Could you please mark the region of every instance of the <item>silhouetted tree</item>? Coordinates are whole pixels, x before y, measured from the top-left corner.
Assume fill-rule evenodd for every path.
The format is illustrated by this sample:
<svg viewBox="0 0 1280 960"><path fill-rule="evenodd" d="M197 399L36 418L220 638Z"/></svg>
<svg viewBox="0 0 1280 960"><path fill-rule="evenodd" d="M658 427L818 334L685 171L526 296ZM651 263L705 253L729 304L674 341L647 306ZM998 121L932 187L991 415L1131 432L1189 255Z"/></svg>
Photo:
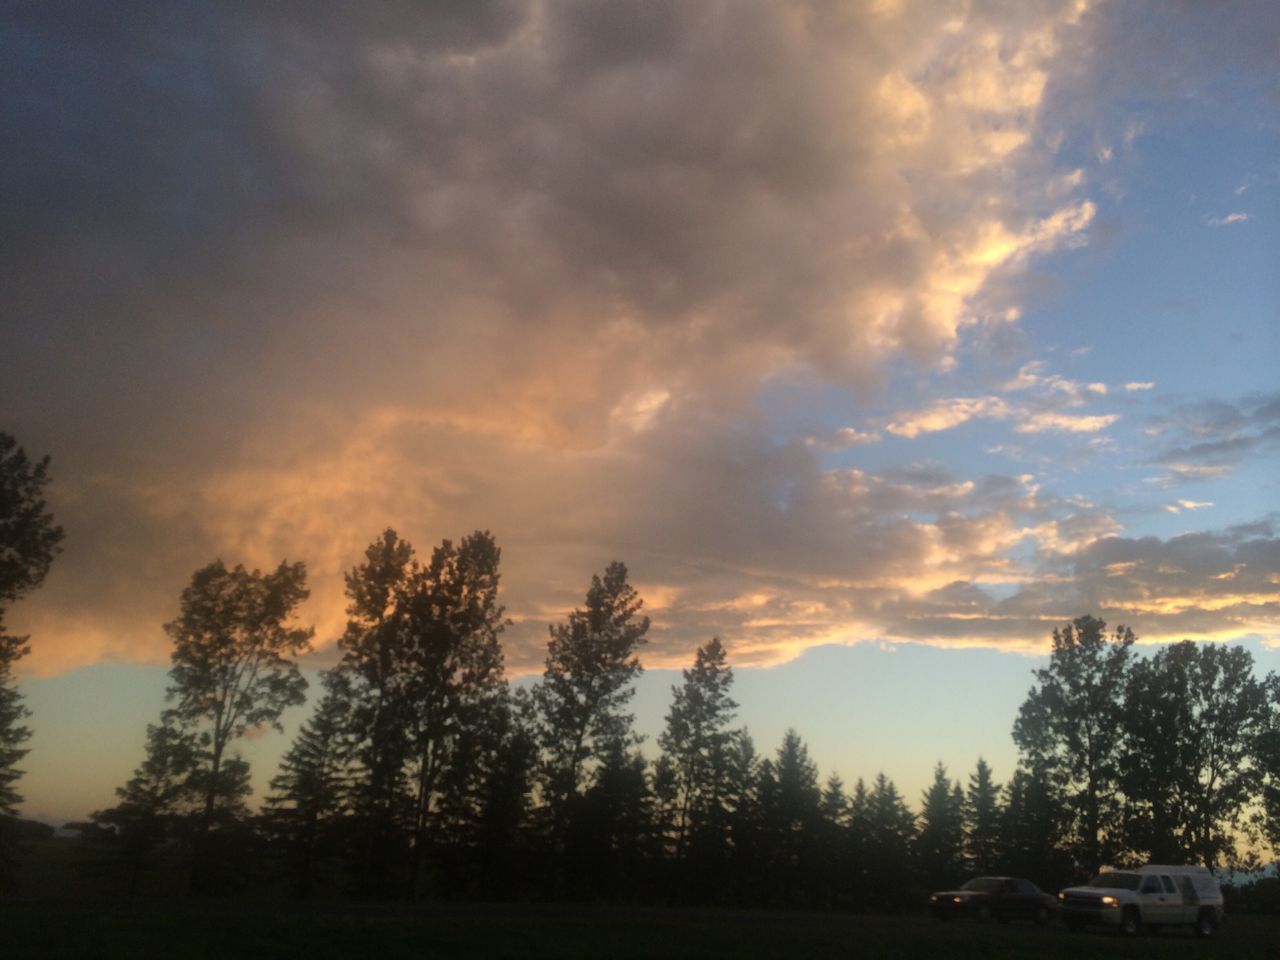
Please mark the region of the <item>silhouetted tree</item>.
<svg viewBox="0 0 1280 960"><path fill-rule="evenodd" d="M447 842L449 835L471 832L480 818L487 766L499 746L507 692L499 635L505 624L503 609L497 602L500 551L490 532L477 532L465 537L456 547L448 539L434 550L429 565L413 571L401 601L400 629L405 631L404 715L414 787L413 868L410 890L414 890L424 851L430 842Z"/></svg>
<svg viewBox="0 0 1280 960"><path fill-rule="evenodd" d="M759 798L767 864L774 885L783 901L790 901L807 888L815 870L821 818L818 773L805 745L796 730L788 729L774 759L761 763L759 777Z"/></svg>
<svg viewBox="0 0 1280 960"><path fill-rule="evenodd" d="M0 431L0 612L42 583L61 547L63 529L55 524L44 497L49 480L49 457L33 462L12 436Z"/></svg>
<svg viewBox="0 0 1280 960"><path fill-rule="evenodd" d="M592 769L600 764L618 741L631 742L634 716L625 710L634 693L633 682L642 669L635 651L644 643L650 619L639 615L643 600L628 582L626 565L616 561L608 566L603 577L593 576L584 609L572 611L566 623L552 626L543 680L533 691L539 718L539 738L544 764L543 792L552 815L553 833L560 833Z"/></svg>
<svg viewBox="0 0 1280 960"><path fill-rule="evenodd" d="M705 856L727 841L727 819L723 811L727 756L732 733L730 727L737 705L727 694L733 680L732 670L726 664L725 650L717 637L697 650L693 667L683 671L684 684L672 688L673 698L666 719L666 727L658 740L665 761L670 765L670 829L673 836L673 852L679 862L687 857L691 838L697 837Z"/></svg>
<svg viewBox="0 0 1280 960"><path fill-rule="evenodd" d="M828 907L849 888L854 867L853 850L851 842L851 804L840 777L833 772L827 779L820 800L820 818L818 842L818 875L815 880L820 902Z"/></svg>
<svg viewBox="0 0 1280 960"><path fill-rule="evenodd" d="M760 899L760 885L756 882L763 858L759 784L759 759L749 732L742 729L734 731L727 748L724 806L728 822L729 844L729 876L731 881L729 893L739 902L751 902Z"/></svg>
<svg viewBox="0 0 1280 960"><path fill-rule="evenodd" d="M1197 644L1189 640L1164 648L1133 666L1127 690L1124 719L1125 746L1122 783L1129 805L1128 825L1132 850L1163 862L1187 860L1213 866L1221 862L1237 865L1235 838L1246 825L1245 812L1261 791L1264 773L1256 758L1256 745L1268 727L1269 709L1267 685L1255 677L1253 656L1245 647Z"/></svg>
<svg viewBox="0 0 1280 960"><path fill-rule="evenodd" d="M964 835L964 799L960 784L949 780L944 765L940 762L935 766L933 782L923 795L915 846L921 877L927 885L935 889L955 884L964 871L963 855Z"/></svg>
<svg viewBox="0 0 1280 960"><path fill-rule="evenodd" d="M1269 707L1266 727L1259 735L1255 745L1255 759L1263 774L1258 819L1263 835L1271 845L1274 851L1280 851L1280 675L1269 673L1264 681Z"/></svg>
<svg viewBox="0 0 1280 960"><path fill-rule="evenodd" d="M965 855L972 872L979 874L989 874L997 871L1001 856L1002 831L1000 801L1000 787L994 782L991 769L984 759L979 757L974 773L970 776L964 804L965 838Z"/></svg>
<svg viewBox="0 0 1280 960"><path fill-rule="evenodd" d="M1049 666L1033 672L1039 686L1031 689L1014 725L1013 735L1027 765L1042 771L1061 792L1069 823L1069 841L1075 858L1089 871L1095 871L1116 852L1116 830L1122 818L1118 793L1122 740L1117 734L1122 722L1123 698L1134 634L1122 626L1109 638L1102 620L1087 615L1054 632Z"/></svg>
<svg viewBox="0 0 1280 960"><path fill-rule="evenodd" d="M286 707L303 702L306 684L293 658L308 648L312 630L288 625L298 606L307 596L304 564L281 563L273 573L249 572L239 565L229 571L220 560L198 570L182 594L179 618L164 627L174 642L167 699L173 704L166 712L166 722L196 736L196 764L188 782L202 797L197 833L193 889L206 889L213 881L212 871L219 852L210 835L216 828L226 827L234 810L226 804L236 795L236 781L245 778L242 761L228 753L229 747L249 729L267 726L280 730L279 718Z"/></svg>
<svg viewBox="0 0 1280 960"><path fill-rule="evenodd" d="M23 775L17 765L28 752L23 746L31 732L22 722L30 714L23 704L21 695L17 689L14 668L17 662L28 650L21 638L4 635L3 611L0 611L0 818L16 815L16 808L22 799L13 785ZM7 855L2 825L0 825L0 882L6 874L4 863Z"/></svg>
<svg viewBox="0 0 1280 960"><path fill-rule="evenodd" d="M362 828L359 858L359 882L366 893L390 893L395 867L404 848L403 839L415 820L407 778L410 755L407 685L410 633L404 626L404 599L414 572L412 547L389 528L365 550L365 560L345 574L348 622L338 645L343 655L338 669L344 673L351 697L350 724L359 774L352 785L352 809Z"/></svg>
<svg viewBox="0 0 1280 960"><path fill-rule="evenodd" d="M190 839L192 825L201 799L192 781L200 752L196 736L170 721L148 726L144 759L128 782L114 791L120 802L116 806L91 814L91 821L115 835L125 859L128 873L127 888L131 896L138 892L141 875L152 851L166 841Z"/></svg>
<svg viewBox="0 0 1280 960"><path fill-rule="evenodd" d="M12 841L6 829L5 817L14 815L22 799L15 786L23 772L16 766L28 752L24 745L31 733L23 722L29 714L18 691L15 664L28 652L27 638L6 635L5 614L11 604L41 584L62 544L63 529L55 524L43 495L49 480L47 456L33 463L11 435L0 431L0 890L6 886L13 871Z"/></svg>
<svg viewBox="0 0 1280 960"><path fill-rule="evenodd" d="M532 727L532 707L524 690L518 690L509 699L499 715L496 750L487 756L480 795L479 816L475 829L475 846L478 853L479 890L487 898L509 898L520 894L531 873L532 846L528 836L528 818L537 760L537 748Z"/></svg>
<svg viewBox="0 0 1280 960"><path fill-rule="evenodd" d="M891 910L900 909L906 904L911 880L912 849L916 831L916 819L893 783L881 772L865 796L865 811L857 811L865 820L865 844L863 852L870 880L866 891L869 905ZM858 805L855 792L855 810Z"/></svg>
<svg viewBox="0 0 1280 960"><path fill-rule="evenodd" d="M567 854L570 866L570 880L578 896L634 897L644 889L644 863L657 855L652 819L652 797L646 775L646 762L629 739L617 738L604 746L604 754L593 773L593 782L576 802L577 810L568 823Z"/></svg>
<svg viewBox="0 0 1280 960"><path fill-rule="evenodd" d="M325 693L311 718L303 724L289 749L282 758L279 773L272 779L263 819L268 832L285 848L299 896L310 895L318 861L326 854L335 855L339 831L333 828L350 815L350 794L354 772L352 768L353 742L351 731L351 693L348 682L349 675L339 670L330 670L321 677Z"/></svg>
<svg viewBox="0 0 1280 960"><path fill-rule="evenodd" d="M1043 769L1025 764L1018 768L1005 786L1001 815L1001 862L1004 872L1031 879L1046 890L1060 887L1072 878L1074 873L1073 862L1063 842L1065 812L1059 798L1060 794Z"/></svg>

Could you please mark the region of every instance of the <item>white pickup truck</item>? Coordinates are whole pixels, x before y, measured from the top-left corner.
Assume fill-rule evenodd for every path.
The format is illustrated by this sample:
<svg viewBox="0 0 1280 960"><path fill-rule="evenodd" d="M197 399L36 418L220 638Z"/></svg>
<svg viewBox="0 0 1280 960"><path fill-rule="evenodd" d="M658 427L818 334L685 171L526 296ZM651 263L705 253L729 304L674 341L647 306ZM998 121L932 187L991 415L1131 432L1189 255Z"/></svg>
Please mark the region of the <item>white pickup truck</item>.
<svg viewBox="0 0 1280 960"><path fill-rule="evenodd" d="M1224 917L1222 892L1207 867L1194 866L1146 865L1135 870L1104 872L1093 878L1088 885L1064 889L1058 895L1061 915L1069 928L1079 929L1090 923L1103 923L1117 926L1122 933L1135 934L1144 928L1153 930L1162 926L1191 925L1200 937L1211 937Z"/></svg>

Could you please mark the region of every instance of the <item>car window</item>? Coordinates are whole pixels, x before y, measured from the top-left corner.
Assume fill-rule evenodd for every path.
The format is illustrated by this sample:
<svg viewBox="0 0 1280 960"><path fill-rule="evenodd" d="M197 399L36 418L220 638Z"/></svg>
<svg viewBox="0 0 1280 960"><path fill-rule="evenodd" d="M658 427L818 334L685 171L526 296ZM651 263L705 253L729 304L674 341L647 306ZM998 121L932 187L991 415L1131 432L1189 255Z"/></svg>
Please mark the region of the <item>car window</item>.
<svg viewBox="0 0 1280 960"><path fill-rule="evenodd" d="M1033 895L1039 892L1037 889L1029 880L1019 879L1015 881L1016 888L1019 893L1026 895Z"/></svg>
<svg viewBox="0 0 1280 960"><path fill-rule="evenodd" d="M1149 876L1145 878L1140 891L1143 894L1155 894L1161 892L1161 887L1159 879L1155 876Z"/></svg>
<svg viewBox="0 0 1280 960"><path fill-rule="evenodd" d="M1176 893L1176 888L1172 878L1166 875L1161 875L1161 882L1166 893Z"/></svg>

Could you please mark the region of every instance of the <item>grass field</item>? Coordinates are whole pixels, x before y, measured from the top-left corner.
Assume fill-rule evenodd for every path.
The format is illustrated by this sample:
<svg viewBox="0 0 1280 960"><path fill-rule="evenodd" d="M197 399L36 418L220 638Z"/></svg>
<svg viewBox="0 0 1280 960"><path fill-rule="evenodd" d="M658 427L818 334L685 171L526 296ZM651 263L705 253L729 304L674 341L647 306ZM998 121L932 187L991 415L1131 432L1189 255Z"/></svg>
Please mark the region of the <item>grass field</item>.
<svg viewBox="0 0 1280 960"><path fill-rule="evenodd" d="M928 917L859 917L847 915L603 907L468 906L368 907L292 903L276 905L174 900L73 902L0 900L0 955L8 960L79 958L183 960L187 958L235 958L379 960L455 958L618 958L890 958L1121 958L1280 958L1280 922L1273 918L1237 917L1212 940L1203 942L1179 930L1127 940L1105 930L1071 933L1059 925L939 923Z"/></svg>

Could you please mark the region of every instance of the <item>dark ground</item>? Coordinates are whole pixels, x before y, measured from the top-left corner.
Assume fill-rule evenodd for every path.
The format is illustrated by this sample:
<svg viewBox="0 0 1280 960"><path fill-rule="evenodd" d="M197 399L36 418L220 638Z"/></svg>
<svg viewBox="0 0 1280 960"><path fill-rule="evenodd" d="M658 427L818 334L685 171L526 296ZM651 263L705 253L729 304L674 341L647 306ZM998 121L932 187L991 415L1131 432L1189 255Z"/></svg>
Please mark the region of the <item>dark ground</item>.
<svg viewBox="0 0 1280 960"><path fill-rule="evenodd" d="M28 899L0 900L0 956L8 960L76 958L127 958L131 960L205 958L270 958L274 960L475 958L618 958L890 958L1131 958L1280 958L1280 918L1233 917L1213 940L1202 941L1179 929L1128 940L1102 929L1073 934L1058 924L939 922L927 916L867 917L840 914L535 905L362 906L349 904L252 903L154 898L140 901Z"/></svg>

